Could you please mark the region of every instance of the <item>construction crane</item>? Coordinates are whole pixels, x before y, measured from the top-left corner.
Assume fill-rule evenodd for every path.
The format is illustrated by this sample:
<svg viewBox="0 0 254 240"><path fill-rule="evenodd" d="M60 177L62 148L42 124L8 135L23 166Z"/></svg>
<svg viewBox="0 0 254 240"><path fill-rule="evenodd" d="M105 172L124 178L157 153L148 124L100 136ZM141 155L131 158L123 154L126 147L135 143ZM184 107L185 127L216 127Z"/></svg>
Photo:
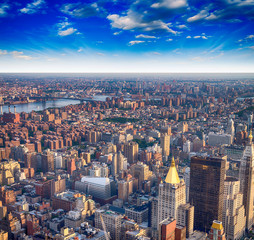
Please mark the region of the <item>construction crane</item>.
<svg viewBox="0 0 254 240"><path fill-rule="evenodd" d="M104 232L104 233L106 240L110 240L110 237L108 235L104 221L101 214L100 213L100 217L102 225Z"/></svg>

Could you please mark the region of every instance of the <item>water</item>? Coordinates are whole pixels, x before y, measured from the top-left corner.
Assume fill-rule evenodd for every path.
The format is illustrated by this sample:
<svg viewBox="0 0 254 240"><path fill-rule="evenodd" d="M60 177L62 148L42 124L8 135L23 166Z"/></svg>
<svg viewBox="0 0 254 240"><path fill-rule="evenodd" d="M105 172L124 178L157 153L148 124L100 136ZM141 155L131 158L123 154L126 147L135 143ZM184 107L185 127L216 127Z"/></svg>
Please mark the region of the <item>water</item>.
<svg viewBox="0 0 254 240"><path fill-rule="evenodd" d="M24 112L29 113L33 111L41 111L48 108L60 108L69 105L73 104L71 105L79 104L80 102L79 100L67 99L58 99L56 100L52 100L44 102L38 102L19 104L15 105L16 107L16 111L17 113ZM4 105L3 108L3 112L8 112L8 105ZM11 106L11 112L14 112L14 106Z"/></svg>
<svg viewBox="0 0 254 240"><path fill-rule="evenodd" d="M20 104L16 104L16 112L19 113L24 112L29 113L33 111L41 111L48 108L60 108L69 105L81 104L81 101L72 99L58 99L56 100L52 100L44 102L37 102ZM99 101L106 101L106 98L109 97L111 98L111 96L105 95L95 95L97 96L92 96L94 97L90 100ZM9 111L8 106L9 105L4 105L3 108L3 112L7 112ZM11 112L14 112L14 105L11 105Z"/></svg>

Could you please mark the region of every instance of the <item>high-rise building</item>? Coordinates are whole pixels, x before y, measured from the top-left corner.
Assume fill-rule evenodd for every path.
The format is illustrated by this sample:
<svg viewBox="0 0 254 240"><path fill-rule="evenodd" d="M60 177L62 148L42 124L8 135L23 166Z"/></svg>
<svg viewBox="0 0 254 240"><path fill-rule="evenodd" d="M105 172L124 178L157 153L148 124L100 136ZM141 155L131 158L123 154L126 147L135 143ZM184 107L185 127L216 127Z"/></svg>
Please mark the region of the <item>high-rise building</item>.
<svg viewBox="0 0 254 240"><path fill-rule="evenodd" d="M186 202L189 202L189 195L190 179L190 169L188 166L185 170L184 175L183 173L183 178L185 182L186 186Z"/></svg>
<svg viewBox="0 0 254 240"><path fill-rule="evenodd" d="M118 169L117 166L118 168L117 159L118 161L117 157L118 159L118 154L116 153L114 153L112 157L111 173L112 175L112 176L116 177L114 176L116 176L118 172Z"/></svg>
<svg viewBox="0 0 254 240"><path fill-rule="evenodd" d="M249 138L249 142L248 142L244 151L242 161L241 159L240 174L240 189L243 194L243 203L245 208L246 222L246 228L249 229L252 227L253 221L253 208L254 188L254 147L252 141L252 131L250 131Z"/></svg>
<svg viewBox="0 0 254 240"><path fill-rule="evenodd" d="M231 135L234 136L235 132L234 122L232 118L230 118L228 122L227 129L226 128L226 133Z"/></svg>
<svg viewBox="0 0 254 240"><path fill-rule="evenodd" d="M0 220L2 220L6 218L7 214L7 208L5 205L4 207L1 200L0 203Z"/></svg>
<svg viewBox="0 0 254 240"><path fill-rule="evenodd" d="M218 221L219 220L214 220L212 224L211 229L209 232L209 234L206 239L209 240L226 240L226 239L223 227L222 222Z"/></svg>
<svg viewBox="0 0 254 240"><path fill-rule="evenodd" d="M138 143L134 142L128 142L124 144L124 155L127 159L130 164L134 163L138 161L138 153L139 147Z"/></svg>
<svg viewBox="0 0 254 240"><path fill-rule="evenodd" d="M102 228L102 224L101 217L103 220L105 225L108 232L110 232L110 237L114 240L120 240L121 230L121 219L124 217L112 211L101 210L97 210L96 212L95 210L95 227L97 228L104 229Z"/></svg>
<svg viewBox="0 0 254 240"><path fill-rule="evenodd" d="M253 114L250 114L248 117L248 129L252 129L253 118Z"/></svg>
<svg viewBox="0 0 254 240"><path fill-rule="evenodd" d="M187 203L179 206L177 214L177 224L181 226L185 226L186 228L186 235L187 239L193 232L194 224L194 206L193 206L188 203Z"/></svg>
<svg viewBox="0 0 254 240"><path fill-rule="evenodd" d="M69 160L67 164L67 170L68 174L72 175L73 173L76 169L75 161L73 157L72 159Z"/></svg>
<svg viewBox="0 0 254 240"><path fill-rule="evenodd" d="M49 172L53 172L54 170L54 155L52 151L48 150L46 151L42 154L41 164L42 162L41 166L42 164L42 170L44 173Z"/></svg>
<svg viewBox="0 0 254 240"><path fill-rule="evenodd" d="M240 191L240 182L238 179L231 177L227 177L225 180L224 192L223 211L223 219L222 221L224 228L226 236L226 239L234 240L242 238L244 234L245 228L246 219L245 215L245 211L243 203L243 195Z"/></svg>
<svg viewBox="0 0 254 240"><path fill-rule="evenodd" d="M186 203L186 193L184 180L180 180L176 169L175 164L174 158L173 157L168 173L166 177L165 182L163 182L159 185L158 206L158 227L162 221L166 219L171 218L177 219L177 212L180 205Z"/></svg>
<svg viewBox="0 0 254 240"><path fill-rule="evenodd" d="M158 199L156 198L152 198L150 202L149 203L148 221L148 226L152 228L154 230L156 229L157 231L158 225Z"/></svg>
<svg viewBox="0 0 254 240"><path fill-rule="evenodd" d="M123 202L129 201L128 200L129 195L133 192L133 182L130 178L130 180L122 180L118 182L118 198L123 200Z"/></svg>
<svg viewBox="0 0 254 240"><path fill-rule="evenodd" d="M163 158L164 157L167 159L170 153L170 135L164 134L163 134L160 139L162 151Z"/></svg>
<svg viewBox="0 0 254 240"><path fill-rule="evenodd" d="M198 157L196 156L191 158L190 184L190 188L189 195L190 202L194 207L194 229L202 231L208 231L213 223L213 220L217 220L222 221L223 202L224 186L225 171L226 163L226 159L222 158L202 157Z"/></svg>
<svg viewBox="0 0 254 240"><path fill-rule="evenodd" d="M138 163L131 166L131 175L134 177L138 179L138 186L140 190L142 188L142 184L145 180L149 180L152 175L152 171L149 170L149 166L143 163L139 162Z"/></svg>

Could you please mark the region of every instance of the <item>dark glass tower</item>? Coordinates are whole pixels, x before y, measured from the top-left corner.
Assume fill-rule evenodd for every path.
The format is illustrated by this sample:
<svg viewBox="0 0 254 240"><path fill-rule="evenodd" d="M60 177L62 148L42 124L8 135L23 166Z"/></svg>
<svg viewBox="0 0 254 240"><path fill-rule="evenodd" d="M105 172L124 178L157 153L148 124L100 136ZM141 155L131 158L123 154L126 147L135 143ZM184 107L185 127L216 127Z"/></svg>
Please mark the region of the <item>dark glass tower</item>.
<svg viewBox="0 0 254 240"><path fill-rule="evenodd" d="M194 229L208 232L214 220L222 221L223 202L224 186L225 170L226 164L226 160L221 158L199 157L191 157L190 185L190 190L189 194L190 204L194 206Z"/></svg>

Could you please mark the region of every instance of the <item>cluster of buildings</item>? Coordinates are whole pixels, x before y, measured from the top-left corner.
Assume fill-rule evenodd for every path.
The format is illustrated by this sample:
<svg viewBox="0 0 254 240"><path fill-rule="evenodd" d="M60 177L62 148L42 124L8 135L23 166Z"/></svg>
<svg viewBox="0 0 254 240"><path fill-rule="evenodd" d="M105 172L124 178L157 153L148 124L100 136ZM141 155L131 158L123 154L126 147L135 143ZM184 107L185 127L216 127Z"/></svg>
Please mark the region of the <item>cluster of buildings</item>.
<svg viewBox="0 0 254 240"><path fill-rule="evenodd" d="M0 240L65 239L129 240L218 239L238 240L244 238L251 240L254 221L253 209L254 197L254 149L252 136L253 120L253 99L242 100L237 98L249 85L226 83L206 84L197 82L184 84L178 83L130 81L122 82L106 81L104 85L100 83L81 80L71 84L67 81L59 82L42 83L41 91L36 91L35 87L20 85L21 95L25 93L49 97L47 88L55 89L54 97L66 94L77 98L94 93L114 94L114 97L105 97L105 101L86 101L79 104L29 113L10 111L0 114ZM82 92L81 86L86 86Z"/></svg>

